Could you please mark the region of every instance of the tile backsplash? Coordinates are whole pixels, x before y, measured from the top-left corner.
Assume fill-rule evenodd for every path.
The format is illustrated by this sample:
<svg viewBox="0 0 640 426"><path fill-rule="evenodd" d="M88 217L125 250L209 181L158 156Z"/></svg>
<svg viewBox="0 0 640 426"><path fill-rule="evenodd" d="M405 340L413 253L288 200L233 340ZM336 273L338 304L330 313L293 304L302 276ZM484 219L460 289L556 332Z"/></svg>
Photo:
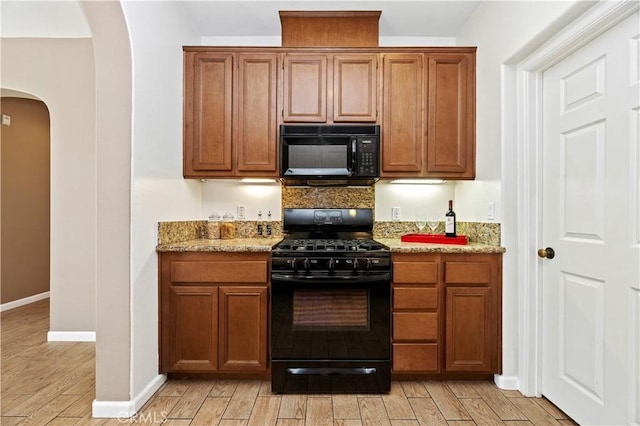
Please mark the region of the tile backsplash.
<svg viewBox="0 0 640 426"><path fill-rule="evenodd" d="M375 209L375 186L357 187L306 187L282 186L282 208L368 208Z"/></svg>

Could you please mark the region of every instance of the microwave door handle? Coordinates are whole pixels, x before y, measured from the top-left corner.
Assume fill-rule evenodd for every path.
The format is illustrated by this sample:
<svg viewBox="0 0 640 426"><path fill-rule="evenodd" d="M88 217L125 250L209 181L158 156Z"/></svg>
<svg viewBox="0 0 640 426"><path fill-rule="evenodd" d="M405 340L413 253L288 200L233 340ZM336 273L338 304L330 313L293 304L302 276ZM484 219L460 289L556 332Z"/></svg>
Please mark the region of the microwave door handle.
<svg viewBox="0 0 640 426"><path fill-rule="evenodd" d="M354 175L357 174L356 165L357 161L357 138L352 136L351 141L351 148L352 152L351 161L351 166L350 175Z"/></svg>

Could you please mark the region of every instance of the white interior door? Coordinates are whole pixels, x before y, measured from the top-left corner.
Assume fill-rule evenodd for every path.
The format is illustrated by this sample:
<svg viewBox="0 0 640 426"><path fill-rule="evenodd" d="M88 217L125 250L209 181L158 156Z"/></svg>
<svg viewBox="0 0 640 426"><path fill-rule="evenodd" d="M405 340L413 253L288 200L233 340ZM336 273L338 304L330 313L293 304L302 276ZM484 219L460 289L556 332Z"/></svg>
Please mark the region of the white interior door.
<svg viewBox="0 0 640 426"><path fill-rule="evenodd" d="M543 73L542 246L555 249L554 259L539 259L542 270L542 393L580 424L625 424L638 422L638 349L640 321L640 254L639 155L638 128L640 122L639 17L636 13Z"/></svg>

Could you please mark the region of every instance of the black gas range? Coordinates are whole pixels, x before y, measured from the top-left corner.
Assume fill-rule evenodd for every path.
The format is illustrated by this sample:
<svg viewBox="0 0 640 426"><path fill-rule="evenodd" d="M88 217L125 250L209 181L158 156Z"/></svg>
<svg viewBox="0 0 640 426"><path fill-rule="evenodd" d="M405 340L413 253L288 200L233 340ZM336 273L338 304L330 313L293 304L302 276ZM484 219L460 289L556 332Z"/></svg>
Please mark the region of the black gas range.
<svg viewBox="0 0 640 426"><path fill-rule="evenodd" d="M349 392L373 393L390 391L390 352L391 255L388 248L372 239L373 213L371 209L285 209L283 224L285 239L273 247L271 280L272 390L276 392Z"/></svg>

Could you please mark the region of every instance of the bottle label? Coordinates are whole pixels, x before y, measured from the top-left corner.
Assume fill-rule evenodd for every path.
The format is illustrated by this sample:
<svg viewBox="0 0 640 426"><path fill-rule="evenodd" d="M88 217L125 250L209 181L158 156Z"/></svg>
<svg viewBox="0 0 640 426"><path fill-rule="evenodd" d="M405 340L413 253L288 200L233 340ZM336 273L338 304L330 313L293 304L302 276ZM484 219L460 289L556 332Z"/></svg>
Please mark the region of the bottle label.
<svg viewBox="0 0 640 426"><path fill-rule="evenodd" d="M454 233L455 231L455 219L452 217L449 216L445 218L445 232L448 233Z"/></svg>

